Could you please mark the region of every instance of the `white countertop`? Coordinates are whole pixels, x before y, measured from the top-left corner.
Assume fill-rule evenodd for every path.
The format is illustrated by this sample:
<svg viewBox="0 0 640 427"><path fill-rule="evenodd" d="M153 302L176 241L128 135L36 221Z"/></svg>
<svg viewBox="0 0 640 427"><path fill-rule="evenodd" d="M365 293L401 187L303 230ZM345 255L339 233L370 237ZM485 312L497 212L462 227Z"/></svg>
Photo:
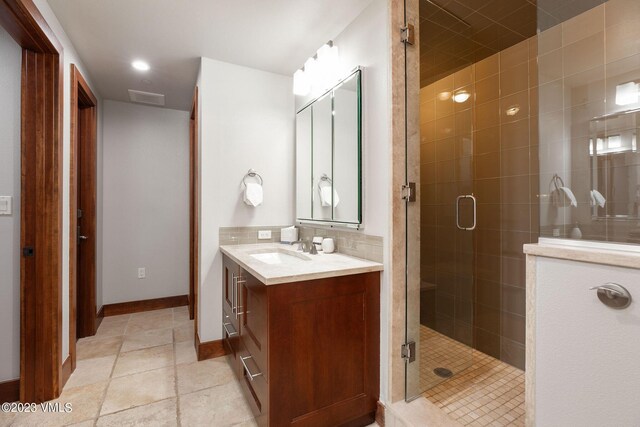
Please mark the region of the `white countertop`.
<svg viewBox="0 0 640 427"><path fill-rule="evenodd" d="M536 244L524 244L524 253L528 255L562 259L596 264L600 264L640 269L640 253L631 251L614 250L598 247L577 246L545 244L540 243Z"/></svg>
<svg viewBox="0 0 640 427"><path fill-rule="evenodd" d="M271 285L333 277L373 272L383 270L383 264L349 256L339 253L325 254L321 251L316 255L312 255L295 250L297 246L277 243L264 243L262 244L225 245L220 246L221 252L226 255L259 280L266 285ZM300 258L307 258L293 263L269 264L252 257L251 254L268 252L278 252Z"/></svg>

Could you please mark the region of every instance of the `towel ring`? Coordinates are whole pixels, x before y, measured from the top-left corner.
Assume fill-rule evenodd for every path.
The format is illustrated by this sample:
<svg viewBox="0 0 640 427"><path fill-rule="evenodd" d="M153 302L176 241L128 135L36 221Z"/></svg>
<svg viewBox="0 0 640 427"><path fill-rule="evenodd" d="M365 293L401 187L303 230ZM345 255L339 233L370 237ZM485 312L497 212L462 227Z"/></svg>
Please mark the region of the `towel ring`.
<svg viewBox="0 0 640 427"><path fill-rule="evenodd" d="M328 177L327 174L322 174L319 181L318 182L318 190L322 189L321 188L321 183L325 182L332 185L332 181L331 178Z"/></svg>
<svg viewBox="0 0 640 427"><path fill-rule="evenodd" d="M253 169L249 169L249 171L245 175L242 180L242 184L246 186L246 179L249 177L253 178L257 178L259 181L260 185L263 185L263 180L261 176L254 170Z"/></svg>

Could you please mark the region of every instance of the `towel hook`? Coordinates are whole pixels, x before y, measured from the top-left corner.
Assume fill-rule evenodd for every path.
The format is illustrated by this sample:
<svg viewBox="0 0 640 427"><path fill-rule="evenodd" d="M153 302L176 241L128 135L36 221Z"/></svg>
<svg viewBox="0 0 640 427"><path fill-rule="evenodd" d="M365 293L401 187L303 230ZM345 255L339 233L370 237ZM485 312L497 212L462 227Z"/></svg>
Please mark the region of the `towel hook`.
<svg viewBox="0 0 640 427"><path fill-rule="evenodd" d="M246 179L249 177L253 178L257 178L259 181L260 185L263 185L263 180L261 176L254 170L253 169L249 169L247 173L245 175L242 180L242 184L246 187Z"/></svg>

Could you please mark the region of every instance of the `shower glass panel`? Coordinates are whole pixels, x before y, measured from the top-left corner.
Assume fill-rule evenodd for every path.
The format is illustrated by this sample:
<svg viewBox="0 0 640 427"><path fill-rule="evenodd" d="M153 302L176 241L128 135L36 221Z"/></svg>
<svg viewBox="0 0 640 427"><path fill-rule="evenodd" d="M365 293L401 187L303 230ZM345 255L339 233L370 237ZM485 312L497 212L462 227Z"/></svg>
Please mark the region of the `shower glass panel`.
<svg viewBox="0 0 640 427"><path fill-rule="evenodd" d="M540 179L540 235L547 238L578 239L632 244L640 242L640 154L637 148L637 137L640 124L640 2L631 0L563 2L561 22L553 18L559 14L557 0L538 0L539 15L545 19L538 38L540 61L539 77ZM553 176L559 176L563 185L559 188L554 183Z"/></svg>

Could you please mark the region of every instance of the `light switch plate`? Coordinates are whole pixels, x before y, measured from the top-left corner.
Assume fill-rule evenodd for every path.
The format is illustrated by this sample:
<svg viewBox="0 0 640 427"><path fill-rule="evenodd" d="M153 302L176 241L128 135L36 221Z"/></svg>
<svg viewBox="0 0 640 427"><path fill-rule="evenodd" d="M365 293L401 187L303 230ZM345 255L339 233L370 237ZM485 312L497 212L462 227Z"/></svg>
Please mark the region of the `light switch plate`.
<svg viewBox="0 0 640 427"><path fill-rule="evenodd" d="M0 196L0 215L11 215L12 213L12 196Z"/></svg>
<svg viewBox="0 0 640 427"><path fill-rule="evenodd" d="M272 235L271 230L259 230L258 233L258 238L259 240L264 239L271 239Z"/></svg>
<svg viewBox="0 0 640 427"><path fill-rule="evenodd" d="M138 279L145 279L146 277L146 268L142 267L143 268L138 268Z"/></svg>

